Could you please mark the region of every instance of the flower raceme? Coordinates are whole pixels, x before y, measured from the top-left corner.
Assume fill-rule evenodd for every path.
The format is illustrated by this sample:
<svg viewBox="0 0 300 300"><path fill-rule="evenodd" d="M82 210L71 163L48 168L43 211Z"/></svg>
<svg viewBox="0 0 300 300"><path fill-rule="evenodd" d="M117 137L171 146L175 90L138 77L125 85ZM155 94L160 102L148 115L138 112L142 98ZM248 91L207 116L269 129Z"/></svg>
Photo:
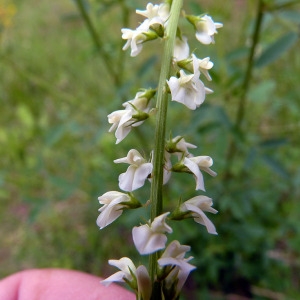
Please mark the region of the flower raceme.
<svg viewBox="0 0 300 300"><path fill-rule="evenodd" d="M149 224L145 224L138 227L134 227L132 231L133 240L136 248L141 255L149 254L153 253L159 250L164 248L167 241L167 237L166 237L165 233L172 233L172 228L166 224L166 219L169 214L169 211L155 218L149 226Z"/></svg>
<svg viewBox="0 0 300 300"><path fill-rule="evenodd" d="M153 166L151 162L147 162L139 152L135 149L131 149L128 153L126 157L114 160L115 163L126 163L130 165L125 173L120 174L119 179L119 186L122 190L130 192L139 188L144 185L145 181L152 172Z"/></svg>

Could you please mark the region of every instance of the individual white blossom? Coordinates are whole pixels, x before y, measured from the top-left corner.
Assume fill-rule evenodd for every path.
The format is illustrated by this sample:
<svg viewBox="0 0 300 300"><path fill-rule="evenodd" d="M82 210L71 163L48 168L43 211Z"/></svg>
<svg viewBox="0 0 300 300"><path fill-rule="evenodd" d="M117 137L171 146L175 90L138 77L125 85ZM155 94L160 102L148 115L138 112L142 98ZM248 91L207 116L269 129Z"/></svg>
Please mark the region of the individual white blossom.
<svg viewBox="0 0 300 300"><path fill-rule="evenodd" d="M202 170L206 172L212 176L216 176L217 174L209 168L212 166L213 162L212 158L208 156L198 156L196 157L185 157L183 161L183 165L187 167L190 171L192 174L193 172L196 182L196 190L201 190L205 191L203 176L200 170Z"/></svg>
<svg viewBox="0 0 300 300"><path fill-rule="evenodd" d="M191 215L197 223L204 225L207 229L207 231L211 234L217 234L214 224L207 217L204 212L209 212L215 214L218 212L218 211L211 207L213 203L211 198L210 198L206 196L196 196L186 201L180 206L180 210L184 212L189 211L191 212Z"/></svg>
<svg viewBox="0 0 300 300"><path fill-rule="evenodd" d="M128 257L124 257L118 260L109 260L108 263L113 266L114 266L121 270L117 272L105 279L100 282L104 285L107 286L113 282L124 282L128 281L130 282L134 280L133 276L131 275L136 273L136 268L131 259L127 258Z"/></svg>
<svg viewBox="0 0 300 300"><path fill-rule="evenodd" d="M115 220L122 214L123 210L123 208L127 207L127 203L130 202L131 199L129 195L116 191L111 191L106 193L99 197L98 196L99 203L103 205L99 210L100 214L97 219L96 223L100 228L101 229L112 223Z"/></svg>
<svg viewBox="0 0 300 300"><path fill-rule="evenodd" d="M194 66L197 66L201 74L205 74L204 75L207 79L207 80L211 81L211 77L208 72L213 66L213 62L211 62L209 57L202 59L197 58L193 53L192 56Z"/></svg>
<svg viewBox="0 0 300 300"><path fill-rule="evenodd" d="M172 100L183 104L189 108L189 109L194 110L202 104L205 98L206 90L205 92L205 87L203 83L199 78L199 73L187 75L183 70L180 70L180 76L179 78L172 76L169 81L167 81L169 87L171 92Z"/></svg>
<svg viewBox="0 0 300 300"><path fill-rule="evenodd" d="M143 186L145 181L150 173L151 173L153 168L152 163L146 161L140 153L136 149L131 149L128 153L126 157L114 160L115 163L126 163L130 165L125 173L120 174L119 179L119 186L122 190L127 191L132 191L137 189Z"/></svg>
<svg viewBox="0 0 300 300"><path fill-rule="evenodd" d="M121 29L122 35L122 39L128 40L127 41L125 45L124 45L122 49L127 50L130 46L131 48L131 56L134 57L138 55L142 50L143 46L143 42L145 42L147 38L146 34L144 33L148 31L148 25L146 21L145 23L143 23L135 30L130 29L126 28Z"/></svg>
<svg viewBox="0 0 300 300"><path fill-rule="evenodd" d="M203 44L209 44L214 43L214 34L218 33L217 32L217 29L223 27L223 24L221 23L214 22L212 18L207 15L205 15L200 17L192 16L186 16L189 22L193 24L196 30L196 38Z"/></svg>
<svg viewBox="0 0 300 300"><path fill-rule="evenodd" d="M196 267L188 263L193 257L184 258L186 254L186 252L190 251L190 246L182 245L176 240L170 243L167 247L158 261L160 267L170 267L165 271L169 271L169 273L165 279L165 282L167 289L172 289L173 285L177 282L175 294L173 298L175 299L181 290L189 274L192 270L196 269Z"/></svg>
<svg viewBox="0 0 300 300"><path fill-rule="evenodd" d="M155 95L155 90L147 90L141 91L137 93L134 99L128 101L123 103L125 110L119 110L115 111L108 115L108 122L112 125L108 132L115 131L115 135L117 140L116 144L120 143L129 133L131 131L132 127L136 127L142 124L149 116L149 112L151 108L150 103L151 98Z"/></svg>
<svg viewBox="0 0 300 300"><path fill-rule="evenodd" d="M175 61L180 61L186 59L189 55L189 46L187 42L187 37L185 36L180 37L182 38L176 37L175 42L173 53L173 58L174 56Z"/></svg>
<svg viewBox="0 0 300 300"><path fill-rule="evenodd" d="M159 24L164 25L164 24L167 20L169 16L169 11L170 9L169 4L163 3L159 5L153 5L152 3L148 3L146 7L146 10L142 11L143 10L136 10L136 13L145 17L146 17L150 24L151 25L158 23Z"/></svg>
<svg viewBox="0 0 300 300"><path fill-rule="evenodd" d="M172 228L166 224L166 219L169 214L169 212L163 214L156 217L151 224L145 224L138 227L134 227L132 231L133 240L136 248L140 254L145 255L143 254L148 254L153 253L159 250L164 248L167 241L167 237L166 237L165 233L172 233Z"/></svg>
<svg viewBox="0 0 300 300"><path fill-rule="evenodd" d="M109 132L116 130L115 133L116 139L116 145L120 142L128 135L132 128L133 123L134 124L135 120L133 117L134 113L134 109L126 110L119 110L115 111L108 115L108 122L113 125L110 127Z"/></svg>

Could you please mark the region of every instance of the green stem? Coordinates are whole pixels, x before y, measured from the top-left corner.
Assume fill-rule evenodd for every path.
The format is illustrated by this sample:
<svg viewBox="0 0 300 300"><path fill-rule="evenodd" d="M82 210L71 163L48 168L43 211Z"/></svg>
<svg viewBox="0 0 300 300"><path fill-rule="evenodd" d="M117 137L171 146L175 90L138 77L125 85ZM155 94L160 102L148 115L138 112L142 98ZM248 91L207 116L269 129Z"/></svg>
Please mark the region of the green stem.
<svg viewBox="0 0 300 300"><path fill-rule="evenodd" d="M252 37L252 43L248 59L247 67L244 79L241 88L241 94L235 121L233 128L238 131L242 132L242 124L245 118L246 107L247 101L247 96L251 81L254 64L254 58L257 46L259 41L259 37L264 14L264 10L265 6L264 4L264 0L258 0L256 19L255 25ZM236 141L233 137L230 142L227 154L226 165L226 169L224 173L225 178L231 177L231 164L237 152L237 146Z"/></svg>
<svg viewBox="0 0 300 300"><path fill-rule="evenodd" d="M154 148L153 159L153 175L151 187L151 193L150 197L151 201L151 220L162 213L163 203L162 191L163 187L163 170L164 160L165 140L166 122L168 103L168 93L166 87L166 82L169 78L174 46L176 35L177 27L183 0L174 0L171 7L170 16L166 32L164 49L163 53L161 70L159 80L157 96L157 110ZM157 253L150 255L150 275L153 281L156 273L157 259Z"/></svg>
<svg viewBox="0 0 300 300"><path fill-rule="evenodd" d="M108 71L111 75L115 83L118 87L119 83L119 78L118 73L115 72L112 68L113 64L111 62L111 58L108 54L104 49L103 44L90 18L90 17L85 8L82 0L75 0L75 2L81 15L82 19L83 19L90 34L93 42L96 48L100 54L106 67Z"/></svg>

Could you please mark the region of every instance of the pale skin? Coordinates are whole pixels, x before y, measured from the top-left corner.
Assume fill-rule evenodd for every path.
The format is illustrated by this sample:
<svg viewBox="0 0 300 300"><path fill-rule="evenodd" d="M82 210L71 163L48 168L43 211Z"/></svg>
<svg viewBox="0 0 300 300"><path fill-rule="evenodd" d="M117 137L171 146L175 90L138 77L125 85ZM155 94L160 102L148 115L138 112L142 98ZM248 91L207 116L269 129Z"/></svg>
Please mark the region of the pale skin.
<svg viewBox="0 0 300 300"><path fill-rule="evenodd" d="M90 300L100 300L104 299L123 300L136 300L135 294L117 285L113 284L107 287L103 286L100 282L101 278L85 273L77 271L60 269L34 269L19 272L0 280L0 299L7 300L57 300L61 299L66 300L81 300L85 299Z"/></svg>

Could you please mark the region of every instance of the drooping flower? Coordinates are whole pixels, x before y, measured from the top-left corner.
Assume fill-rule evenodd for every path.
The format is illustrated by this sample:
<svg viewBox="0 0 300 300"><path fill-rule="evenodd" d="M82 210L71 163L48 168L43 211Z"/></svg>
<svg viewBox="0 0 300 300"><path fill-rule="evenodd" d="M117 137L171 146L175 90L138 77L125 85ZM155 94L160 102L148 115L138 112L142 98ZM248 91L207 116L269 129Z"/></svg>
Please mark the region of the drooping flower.
<svg viewBox="0 0 300 300"><path fill-rule="evenodd" d="M183 163L194 175L196 180L196 190L202 189L201 190L205 191L204 184L203 176L200 170L202 170L206 172L212 176L216 176L217 174L209 168L212 166L213 162L212 158L208 156L199 156L195 157L185 157Z"/></svg>
<svg viewBox="0 0 300 300"><path fill-rule="evenodd" d="M223 23L215 23L210 16L206 15L202 16L198 16L188 15L186 17L189 22L194 25L194 26L196 30L196 38L203 44L209 44L214 43L214 33L215 35L217 33L217 29L223 27Z"/></svg>
<svg viewBox="0 0 300 300"><path fill-rule="evenodd" d="M132 128L132 127L136 127L142 124L149 116L149 112L151 108L150 103L149 105L150 99L155 95L155 90L150 89L148 90L144 90L137 93L134 99L128 101L122 104L126 108L123 110L118 110L108 115L108 122L112 125L108 132L115 131L115 135L117 139L116 144L120 142L128 135Z"/></svg>
<svg viewBox="0 0 300 300"><path fill-rule="evenodd" d="M118 260L110 260L107 262L111 265L116 267L121 270L113 274L104 280L101 281L101 284L107 286L114 282L127 282L131 288L132 288L136 291L138 295L141 295L143 300L150 300L152 289L150 277L146 268L144 265L141 265L136 268L132 260L127 257L123 257Z"/></svg>
<svg viewBox="0 0 300 300"><path fill-rule="evenodd" d="M133 240L136 248L140 254L145 255L143 254L148 254L153 253L159 250L164 248L167 241L167 237L166 237L165 233L172 233L172 228L166 224L166 219L169 214L169 212L163 214L156 217L151 224L145 224L138 227L134 227L132 231Z"/></svg>
<svg viewBox="0 0 300 300"><path fill-rule="evenodd" d="M210 198L206 196L196 196L186 201L180 206L180 210L183 212L191 211L190 212L190 216L194 218L195 222L196 222L205 226L210 234L217 234L214 224L207 217L204 212L206 211L211 213L216 214L218 211L211 207L213 203L211 198ZM189 217L189 215L186 215L186 217Z"/></svg>
<svg viewBox="0 0 300 300"><path fill-rule="evenodd" d="M133 118L134 111L132 110L117 110L108 115L108 122L113 125L109 128L109 132L116 130L115 132L116 140L117 138L116 144L117 144L123 140L129 133L130 132L135 121Z"/></svg>
<svg viewBox="0 0 300 300"><path fill-rule="evenodd" d="M102 196L98 197L99 203L103 205L99 210L100 214L97 219L96 224L102 229L113 222L115 220L122 214L124 208L136 208L142 205L132 196L116 191L111 191L102 195Z"/></svg>
<svg viewBox="0 0 300 300"><path fill-rule="evenodd" d="M172 171L177 172L182 172L191 173L194 175L196 183L196 190L201 190L205 191L203 176L200 170L202 170L206 172L212 176L216 176L217 174L209 168L212 166L213 162L212 158L208 156L198 156L196 157L185 157L180 161L172 167Z"/></svg>
<svg viewBox="0 0 300 300"><path fill-rule="evenodd" d="M192 270L196 269L196 267L188 263L193 257L185 258L184 259L186 252L190 251L190 246L182 245L176 240L170 243L167 247L162 255L158 261L159 266L165 268L162 276L167 276L164 280L165 284L164 288L168 289L168 294L173 293L171 296L172 299L176 299L182 288L189 274Z"/></svg>
<svg viewBox="0 0 300 300"><path fill-rule="evenodd" d="M169 81L167 81L169 87L172 95L172 100L183 104L189 108L189 109L194 110L202 104L205 98L205 87L203 83L199 78L199 74L191 74L187 75L183 70L180 70L180 76L179 78L172 76Z"/></svg>
<svg viewBox="0 0 300 300"><path fill-rule="evenodd" d="M142 50L144 42L158 38L158 34L151 30L149 30L149 24L150 26L149 20L146 19L141 25L134 30L126 28L121 29L122 35L122 39L127 40L126 44L124 45L122 49L127 50L130 46L131 48L131 56L134 57L138 55Z"/></svg>
<svg viewBox="0 0 300 300"><path fill-rule="evenodd" d="M113 282L124 282L129 281L127 282L132 282L134 279L132 275L136 273L136 268L132 260L127 257L122 257L121 259L117 260L110 260L108 261L110 265L117 267L117 268L121 270L117 272L110 276L104 280L100 281L103 285L107 286Z"/></svg>
<svg viewBox="0 0 300 300"><path fill-rule="evenodd" d="M183 104L190 109L194 110L198 107L203 103L205 99L205 95L213 91L204 86L203 82L199 79L200 73L199 63L198 59L194 56L192 60L193 70L193 74L187 75L183 70L179 70L180 76L179 78L172 76L169 81L167 81L169 87L171 92L172 100Z"/></svg>
<svg viewBox="0 0 300 300"><path fill-rule="evenodd" d="M199 59L193 54L192 53L192 58L194 63L193 64L194 66L198 66L198 68L201 74L205 74L204 75L207 79L207 80L211 81L211 78L208 72L213 66L213 62L211 62L209 57L207 57L203 59Z"/></svg>
<svg viewBox="0 0 300 300"><path fill-rule="evenodd" d="M143 186L145 181L150 173L151 173L153 168L152 163L146 161L140 153L136 149L131 149L128 153L126 157L114 160L115 163L126 163L130 165L125 173L120 174L119 179L119 186L122 190L127 191L132 191L137 189Z"/></svg>

